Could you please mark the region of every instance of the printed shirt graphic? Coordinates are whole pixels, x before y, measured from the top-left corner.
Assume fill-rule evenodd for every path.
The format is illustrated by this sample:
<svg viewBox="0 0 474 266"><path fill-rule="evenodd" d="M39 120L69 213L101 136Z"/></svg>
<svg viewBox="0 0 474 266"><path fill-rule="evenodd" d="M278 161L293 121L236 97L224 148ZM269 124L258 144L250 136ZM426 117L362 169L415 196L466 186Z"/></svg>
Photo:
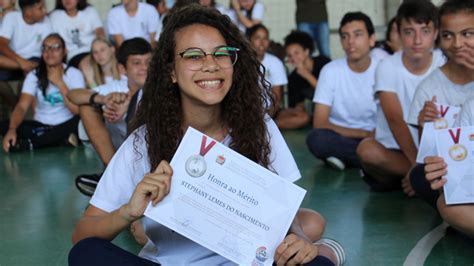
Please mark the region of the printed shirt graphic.
<svg viewBox="0 0 474 266"><path fill-rule="evenodd" d="M68 120L74 116L65 105L63 97L58 88L50 82L46 92L46 97L44 96L42 91L38 85L38 80L35 71L31 71L27 76L23 84L22 93L30 94L36 97L36 102L37 102L35 111L34 120L47 125L58 125ZM69 67L63 77L63 79L67 86L70 90L74 89L85 88L85 84L83 76L79 70L72 67ZM64 65L65 69L66 65Z"/></svg>

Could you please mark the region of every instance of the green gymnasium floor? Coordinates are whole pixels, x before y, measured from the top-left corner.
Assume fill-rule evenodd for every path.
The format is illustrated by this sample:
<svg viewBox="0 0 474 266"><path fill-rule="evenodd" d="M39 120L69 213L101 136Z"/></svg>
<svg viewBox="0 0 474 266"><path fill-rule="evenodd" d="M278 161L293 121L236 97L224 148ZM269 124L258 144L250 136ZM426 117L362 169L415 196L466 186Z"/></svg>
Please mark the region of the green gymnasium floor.
<svg viewBox="0 0 474 266"><path fill-rule="evenodd" d="M370 192L355 170L340 172L333 171L312 157L305 145L306 130L283 132L295 157L304 178L297 183L308 191L303 206L315 209L322 213L328 221L325 236L338 240L345 248L348 261L346 265L463 265L470 266L474 265L474 244L453 233L446 233L440 219L433 210L418 199L407 199L401 191L382 194ZM74 177L79 174L97 172L102 166L92 150L82 148L54 148L8 155L0 153L0 266L21 265L67 265L67 257L71 244L70 238L73 227L87 205L88 199L77 191L74 185ZM124 233L114 242L136 253L139 249L128 233Z"/></svg>

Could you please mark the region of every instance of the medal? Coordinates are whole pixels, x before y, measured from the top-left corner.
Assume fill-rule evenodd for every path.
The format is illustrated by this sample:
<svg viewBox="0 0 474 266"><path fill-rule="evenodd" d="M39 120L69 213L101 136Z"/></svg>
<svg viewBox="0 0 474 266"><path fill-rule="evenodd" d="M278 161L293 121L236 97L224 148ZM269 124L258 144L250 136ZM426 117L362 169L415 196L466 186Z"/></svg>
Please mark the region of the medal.
<svg viewBox="0 0 474 266"><path fill-rule="evenodd" d="M448 122L444 117L449 109L449 106L444 109L442 104L441 106L440 104L440 110L441 118L436 119L434 122L434 128L437 129L444 129L449 127Z"/></svg>
<svg viewBox="0 0 474 266"><path fill-rule="evenodd" d="M457 128L456 131L456 136L453 132L452 129L449 129L449 133L455 144L449 148L449 155L453 160L457 161L461 161L465 159L467 155L468 152L466 147L458 143L460 138L461 128Z"/></svg>
<svg viewBox="0 0 474 266"><path fill-rule="evenodd" d="M199 155L193 155L189 157L186 161L185 165L185 169L188 174L193 177L198 177L203 176L207 169L207 165L206 162L204 158L205 154L217 143L213 140L206 146L207 137L204 134L203 136Z"/></svg>

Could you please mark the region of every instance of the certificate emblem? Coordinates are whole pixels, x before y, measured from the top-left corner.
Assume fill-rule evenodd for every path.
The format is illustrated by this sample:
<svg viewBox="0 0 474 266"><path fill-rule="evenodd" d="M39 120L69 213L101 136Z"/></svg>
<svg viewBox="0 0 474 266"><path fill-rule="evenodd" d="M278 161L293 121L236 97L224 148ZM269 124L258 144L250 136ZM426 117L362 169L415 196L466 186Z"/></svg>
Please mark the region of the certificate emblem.
<svg viewBox="0 0 474 266"><path fill-rule="evenodd" d="M453 160L457 161L461 161L465 159L467 155L468 151L467 151L466 147L460 144L454 144L449 150L449 155Z"/></svg>
<svg viewBox="0 0 474 266"><path fill-rule="evenodd" d="M205 173L207 169L207 165L205 160L203 156L199 155L193 155L187 159L185 165L185 169L188 174L193 177L201 177Z"/></svg>
<svg viewBox="0 0 474 266"><path fill-rule="evenodd" d="M256 249L256 255L255 253L256 259L257 261L262 263L266 261L268 257L267 250L267 248L263 246L260 247Z"/></svg>

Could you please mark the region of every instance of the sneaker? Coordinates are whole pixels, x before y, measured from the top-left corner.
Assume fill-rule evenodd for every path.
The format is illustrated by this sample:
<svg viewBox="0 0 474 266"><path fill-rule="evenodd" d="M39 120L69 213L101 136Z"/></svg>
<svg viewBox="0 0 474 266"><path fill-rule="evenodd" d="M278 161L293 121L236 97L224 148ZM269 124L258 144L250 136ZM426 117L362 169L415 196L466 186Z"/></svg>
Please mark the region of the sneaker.
<svg viewBox="0 0 474 266"><path fill-rule="evenodd" d="M344 265L344 264L346 260L346 256L343 248L341 244L334 240L329 238L321 238L321 239L313 243L316 245L322 245L326 246L330 249L332 250L335 255L336 260L335 265L337 266Z"/></svg>
<svg viewBox="0 0 474 266"><path fill-rule="evenodd" d="M91 197L94 193L102 174L83 174L85 175L80 175L76 177L75 182L76 186L81 193L87 196Z"/></svg>
<svg viewBox="0 0 474 266"><path fill-rule="evenodd" d="M17 139L15 145L12 145L10 141L9 153L10 152L16 152L25 151L29 151L33 150L33 145L31 139Z"/></svg>
<svg viewBox="0 0 474 266"><path fill-rule="evenodd" d="M342 171L345 169L345 164L339 159L335 157L331 156L331 157L326 158L326 163L332 168L337 170Z"/></svg>
<svg viewBox="0 0 474 266"><path fill-rule="evenodd" d="M68 138L67 141L68 145L74 147L78 147L80 142L79 141L79 140L76 134L75 133L71 133Z"/></svg>

